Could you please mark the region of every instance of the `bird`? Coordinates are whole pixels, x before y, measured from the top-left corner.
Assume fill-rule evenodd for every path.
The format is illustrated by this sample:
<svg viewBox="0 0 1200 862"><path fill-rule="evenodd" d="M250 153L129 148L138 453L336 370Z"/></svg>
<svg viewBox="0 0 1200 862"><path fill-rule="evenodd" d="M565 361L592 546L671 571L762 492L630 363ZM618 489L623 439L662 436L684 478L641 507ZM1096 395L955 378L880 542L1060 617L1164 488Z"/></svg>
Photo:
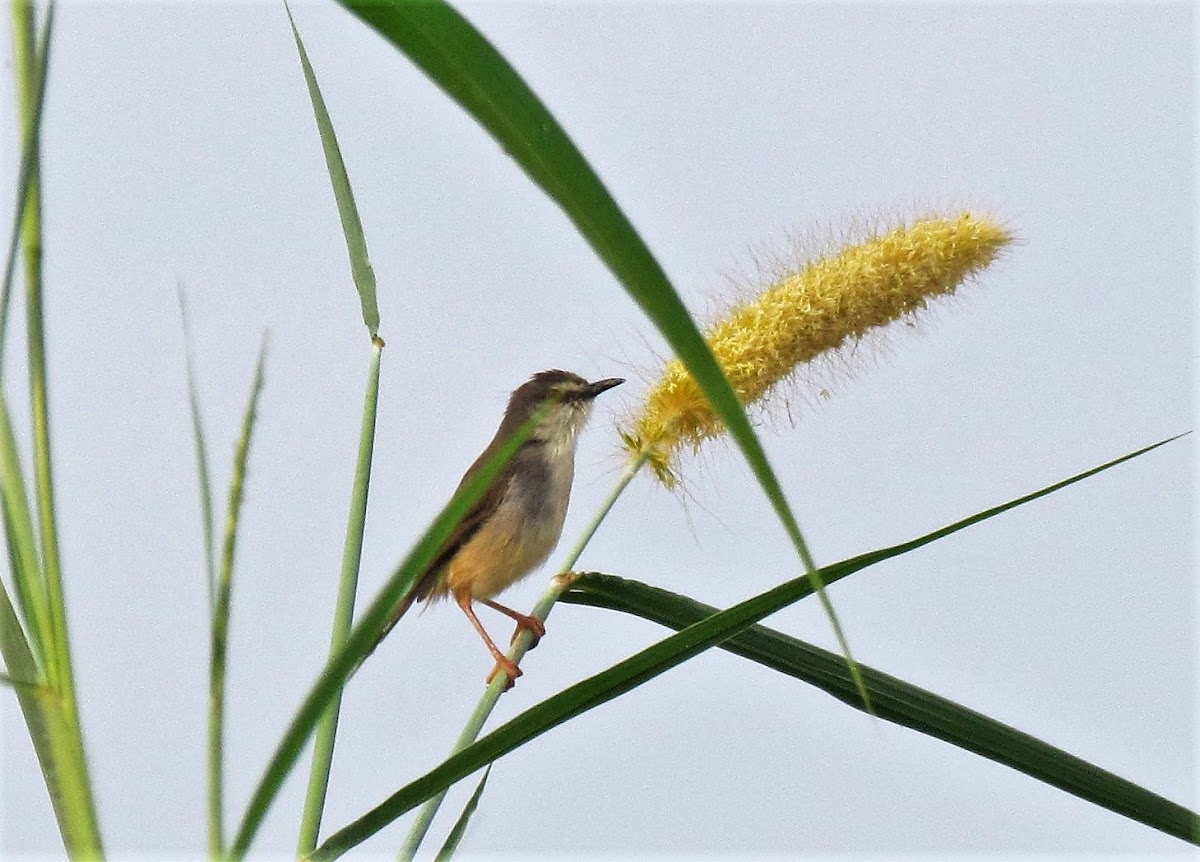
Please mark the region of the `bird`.
<svg viewBox="0 0 1200 862"><path fill-rule="evenodd" d="M401 601L367 654L371 654L416 601L432 602L450 597L458 605L484 642L496 664L486 680L489 685L499 671L504 671L510 688L522 674L521 669L498 648L474 612L474 603L484 604L517 622L514 638L525 628L534 634L534 645L546 633L542 621L494 601L495 596L542 565L558 543L567 511L574 473L574 460L578 438L591 413L595 397L625 381L621 378L606 378L593 382L568 371L553 369L537 373L512 392L500 425L491 441L465 473L457 488L467 486L502 447L544 407L535 427L475 505L460 520L409 594Z"/></svg>

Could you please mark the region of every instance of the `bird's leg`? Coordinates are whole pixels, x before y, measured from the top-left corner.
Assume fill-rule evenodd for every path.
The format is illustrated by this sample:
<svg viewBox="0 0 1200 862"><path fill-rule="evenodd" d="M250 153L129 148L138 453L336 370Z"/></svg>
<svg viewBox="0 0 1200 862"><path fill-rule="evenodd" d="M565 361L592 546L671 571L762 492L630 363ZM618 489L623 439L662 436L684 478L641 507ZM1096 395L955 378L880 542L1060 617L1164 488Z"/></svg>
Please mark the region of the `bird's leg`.
<svg viewBox="0 0 1200 862"><path fill-rule="evenodd" d="M487 678L487 683L491 682L497 671L502 671L508 676L508 683L505 690L509 689L515 684L515 680L523 674L520 668L499 649L491 638L474 612L472 605L473 599L469 588L456 590L453 594L455 601L467 616L471 623L483 640L496 662L496 666Z"/></svg>
<svg viewBox="0 0 1200 862"><path fill-rule="evenodd" d="M484 604L494 609L516 621L518 625L510 642L514 641L523 629L529 630L534 637L527 649L531 650L536 647L541 637L545 635L545 626L541 619L534 616L522 614L508 607L491 600L479 600Z"/></svg>

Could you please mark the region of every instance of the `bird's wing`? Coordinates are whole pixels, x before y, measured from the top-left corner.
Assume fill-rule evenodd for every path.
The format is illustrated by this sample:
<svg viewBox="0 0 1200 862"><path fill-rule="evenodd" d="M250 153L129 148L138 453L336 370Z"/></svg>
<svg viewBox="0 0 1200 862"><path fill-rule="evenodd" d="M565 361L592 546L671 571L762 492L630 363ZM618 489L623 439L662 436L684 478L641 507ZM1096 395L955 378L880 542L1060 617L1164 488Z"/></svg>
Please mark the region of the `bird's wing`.
<svg viewBox="0 0 1200 862"><path fill-rule="evenodd" d="M456 525L423 575L418 580L413 593L419 601L436 591L438 578L447 563L478 531L500 505L508 486L514 456L481 497ZM495 439L465 473L457 488L456 493L471 482L492 457L500 444Z"/></svg>
<svg viewBox="0 0 1200 862"><path fill-rule="evenodd" d="M499 474L484 494L455 526L426 570L417 580L414 588L398 606L382 631L364 657L369 656L390 632L415 601L423 600L438 592L439 578L448 562L478 531L499 505L506 491L513 461ZM456 493L471 481L491 458L504 441L503 426L497 436L465 473L457 488Z"/></svg>

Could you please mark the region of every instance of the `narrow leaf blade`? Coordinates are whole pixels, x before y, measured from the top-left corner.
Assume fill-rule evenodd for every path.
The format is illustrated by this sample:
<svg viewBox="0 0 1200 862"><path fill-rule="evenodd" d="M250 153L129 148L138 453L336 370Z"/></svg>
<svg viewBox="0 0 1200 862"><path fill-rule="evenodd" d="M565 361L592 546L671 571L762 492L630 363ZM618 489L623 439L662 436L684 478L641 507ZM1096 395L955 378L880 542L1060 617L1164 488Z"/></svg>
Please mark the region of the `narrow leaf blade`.
<svg viewBox="0 0 1200 862"><path fill-rule="evenodd" d="M208 760L209 846L211 858L218 859L224 855L223 806L223 759L225 687L229 621L231 608L234 558L238 534L247 463L263 385L268 338L264 335L258 356L250 394L244 416L231 476L226 525L212 617L211 636L209 734Z"/></svg>
<svg viewBox="0 0 1200 862"><path fill-rule="evenodd" d="M210 473L208 466L207 448L200 408L198 386L192 347L192 337L185 295L182 284L178 284L177 289L184 343L185 370L199 487L210 623L215 606L216 574L213 502Z"/></svg>
<svg viewBox="0 0 1200 862"><path fill-rule="evenodd" d="M377 337L380 321L377 299L375 274L370 262L363 229L351 186L334 129L309 59L288 4L284 3L301 63L314 113L342 226L355 284L359 295L363 320L372 338Z"/></svg>
<svg viewBox="0 0 1200 862"><path fill-rule="evenodd" d="M1199 843L1200 817L1186 808L1054 746L975 711L865 665L860 665L877 717L911 728L1012 768L1121 815L1192 843ZM854 708L862 709L861 701L843 660L838 655L764 626L753 625L721 644L721 648L816 686ZM718 612L716 608L659 588L617 577L591 573L581 577L563 601L620 611L681 630Z"/></svg>

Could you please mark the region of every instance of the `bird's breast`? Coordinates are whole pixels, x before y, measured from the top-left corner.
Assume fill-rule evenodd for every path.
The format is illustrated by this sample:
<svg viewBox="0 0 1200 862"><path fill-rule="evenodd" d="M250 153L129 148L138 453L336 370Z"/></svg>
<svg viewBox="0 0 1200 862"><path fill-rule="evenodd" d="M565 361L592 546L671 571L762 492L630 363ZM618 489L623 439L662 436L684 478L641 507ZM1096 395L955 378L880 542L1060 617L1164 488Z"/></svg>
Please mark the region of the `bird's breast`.
<svg viewBox="0 0 1200 862"><path fill-rule="evenodd" d="M560 538L568 506L573 476L573 451L567 453L543 451L542 445L526 446L518 452L503 495L494 512L457 554L448 562L446 574L447 585L451 591L468 585L475 598L491 598L545 562Z"/></svg>

